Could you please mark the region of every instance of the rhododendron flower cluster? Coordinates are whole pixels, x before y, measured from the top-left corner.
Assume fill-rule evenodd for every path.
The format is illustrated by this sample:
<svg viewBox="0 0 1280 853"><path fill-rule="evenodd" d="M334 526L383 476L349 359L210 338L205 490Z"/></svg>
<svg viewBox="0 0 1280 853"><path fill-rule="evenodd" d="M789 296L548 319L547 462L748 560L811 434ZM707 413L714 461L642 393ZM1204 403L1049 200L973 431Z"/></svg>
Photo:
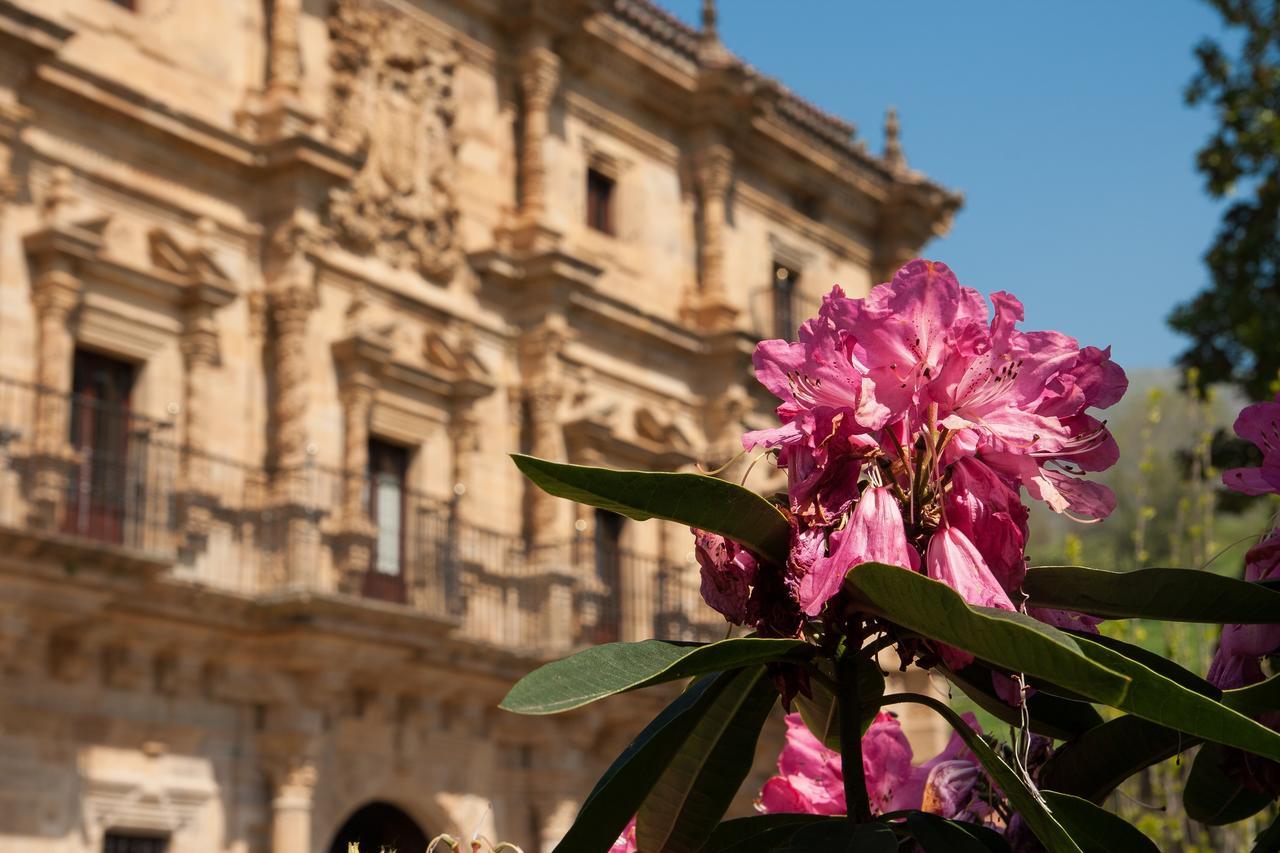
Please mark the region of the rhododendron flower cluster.
<svg viewBox="0 0 1280 853"><path fill-rule="evenodd" d="M1210 682L1223 689L1234 689L1261 682L1266 678L1262 663L1265 657L1280 655L1280 624L1224 624L1220 641L1207 676ZM1242 410L1233 426L1237 435L1255 444L1264 456L1260 467L1231 469L1223 472L1223 482L1230 489L1250 495L1280 494L1280 394L1274 401L1257 403ZM1245 580L1253 582L1280 580L1280 528L1272 530L1245 554ZM1280 766L1264 759L1235 752L1237 774L1250 788L1280 792ZM1260 722L1280 730L1280 710L1260 717Z"/></svg>
<svg viewBox="0 0 1280 853"><path fill-rule="evenodd" d="M903 810L924 810L947 818L981 822L993 815L992 788L982 768L956 732L942 752L923 764L912 765L913 751L896 717L881 711L862 738L863 770L873 815L880 815ZM759 811L766 813L799 813L831 815L846 814L841 756L823 745L807 728L798 713L786 716L786 743L778 759L779 774L767 780L756 803ZM981 731L975 716L967 713L963 718L974 731Z"/></svg>
<svg viewBox="0 0 1280 853"><path fill-rule="evenodd" d="M1019 610L1028 516L1022 493L1072 517L1094 520L1108 516L1116 502L1111 490L1084 475L1111 467L1119 453L1106 425L1088 412L1117 403L1127 387L1127 378L1108 353L1057 332L1019 330L1023 306L1007 292L992 295L993 313L977 291L961 286L945 264L916 259L863 299L848 298L838 286L826 296L817 316L800 326L797 341L771 340L759 344L754 359L758 380L779 398L780 426L744 435L745 449L768 448L787 475L789 512L794 524L791 554L780 584L797 612L790 620L779 606L766 607L754 587L766 574L730 543L702 534L696 543L708 602L730 620L777 634L796 630L803 616L818 617L838 597L848 568L872 560L919 571L952 587L973 605ZM1089 629L1095 622L1074 614L1032 610L1032 615L1056 625ZM951 665L964 664L967 655L939 650Z"/></svg>

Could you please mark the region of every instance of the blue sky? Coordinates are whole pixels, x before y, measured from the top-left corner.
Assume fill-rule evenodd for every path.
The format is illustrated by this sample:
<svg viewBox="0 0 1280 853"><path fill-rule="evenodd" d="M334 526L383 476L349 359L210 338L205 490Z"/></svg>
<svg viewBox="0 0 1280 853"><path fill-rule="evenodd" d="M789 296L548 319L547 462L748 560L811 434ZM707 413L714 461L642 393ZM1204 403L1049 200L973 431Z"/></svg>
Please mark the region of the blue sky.
<svg viewBox="0 0 1280 853"><path fill-rule="evenodd" d="M1194 167L1194 152L1213 129L1211 114L1183 106L1182 90L1195 69L1192 48L1204 35L1221 33L1217 17L1199 0L960 3L942 0L719 0L722 41L749 62L824 108L857 123L859 136L880 150L884 107L894 104L900 111L903 143L910 164L967 196L950 236L930 245L925 254L951 264L963 282L984 291L1007 290L1024 300L1029 328L1058 328L1094 345L1112 344L1117 361L1129 368L1166 366L1181 348L1181 340L1164 325L1172 306L1201 288L1207 278L1201 258L1215 231L1219 207L1205 195ZM660 0L665 7L691 23L697 22L701 0Z"/></svg>

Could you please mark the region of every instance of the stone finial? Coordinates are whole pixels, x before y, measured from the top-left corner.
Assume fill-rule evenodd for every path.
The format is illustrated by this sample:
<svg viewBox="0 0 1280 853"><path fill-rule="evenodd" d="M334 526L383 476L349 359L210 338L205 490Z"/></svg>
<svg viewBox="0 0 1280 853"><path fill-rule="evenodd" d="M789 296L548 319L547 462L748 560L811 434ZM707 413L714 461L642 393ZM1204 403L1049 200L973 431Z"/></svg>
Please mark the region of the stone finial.
<svg viewBox="0 0 1280 853"><path fill-rule="evenodd" d="M889 107L886 112L884 135L883 160L895 171L906 169L906 159L900 143L900 129L898 115L895 107Z"/></svg>
<svg viewBox="0 0 1280 853"><path fill-rule="evenodd" d="M699 35L698 59L700 64L704 66L722 66L728 64L731 58L727 50L721 42L718 33L718 15L715 0L703 0L701 18L701 29Z"/></svg>

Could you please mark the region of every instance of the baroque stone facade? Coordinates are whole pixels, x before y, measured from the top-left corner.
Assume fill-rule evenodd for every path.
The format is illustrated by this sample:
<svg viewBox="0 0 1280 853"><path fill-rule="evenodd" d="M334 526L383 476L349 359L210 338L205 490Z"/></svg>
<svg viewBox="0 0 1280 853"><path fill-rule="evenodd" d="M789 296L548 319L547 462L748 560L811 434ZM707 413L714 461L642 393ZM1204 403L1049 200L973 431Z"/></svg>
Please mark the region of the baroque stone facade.
<svg viewBox="0 0 1280 853"><path fill-rule="evenodd" d="M818 110L723 49L710 5L698 31L641 0L0 0L0 673L0 850L25 853L134 849L175 853L325 853L349 837L411 845L439 831L513 840L530 853L551 850L599 773L667 697L607 702L561 718L516 718L495 709L507 686L533 666L592 642L650 637L715 639L726 625L701 604L688 532L672 525L631 522L548 498L524 484L506 455L518 451L583 463L666 470L714 469L736 456L740 432L769 422L770 402L749 374L752 345L806 315L833 281L861 293L946 228L960 198L907 167L893 117L884 154L870 153L849 125ZM760 744L760 774L768 773L777 737ZM928 722L910 719L913 738L930 738ZM751 485L775 486L759 465Z"/></svg>

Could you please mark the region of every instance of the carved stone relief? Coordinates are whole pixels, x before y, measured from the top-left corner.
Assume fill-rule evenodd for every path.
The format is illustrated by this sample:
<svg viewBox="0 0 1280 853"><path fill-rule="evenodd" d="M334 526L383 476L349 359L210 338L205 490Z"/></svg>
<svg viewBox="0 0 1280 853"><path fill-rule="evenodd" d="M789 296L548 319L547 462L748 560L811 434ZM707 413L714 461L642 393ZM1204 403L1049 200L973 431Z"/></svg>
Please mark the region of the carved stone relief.
<svg viewBox="0 0 1280 853"><path fill-rule="evenodd" d="M327 126L332 139L340 146L363 153L364 165L350 185L331 191L326 220L340 242L356 253L373 255L397 267L410 268L432 278L446 277L460 258L456 188L456 156L454 72L459 58L454 47L408 16L379 3L340 0L330 19L333 81Z"/></svg>

